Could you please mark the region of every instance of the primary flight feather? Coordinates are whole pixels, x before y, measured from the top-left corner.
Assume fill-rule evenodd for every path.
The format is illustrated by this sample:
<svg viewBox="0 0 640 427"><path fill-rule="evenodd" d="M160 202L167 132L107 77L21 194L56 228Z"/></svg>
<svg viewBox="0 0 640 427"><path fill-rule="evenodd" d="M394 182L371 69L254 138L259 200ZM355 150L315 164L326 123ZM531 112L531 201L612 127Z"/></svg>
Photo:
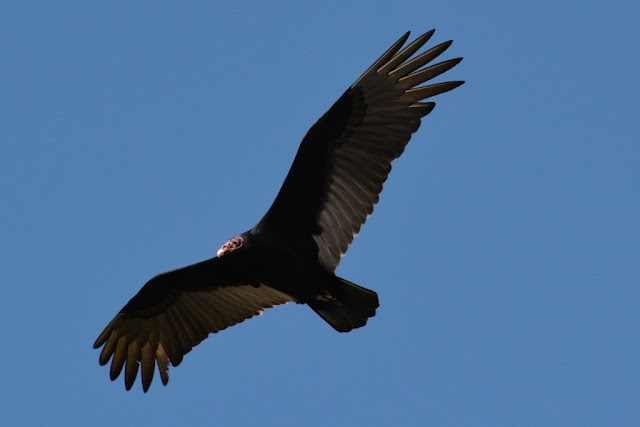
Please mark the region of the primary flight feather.
<svg viewBox="0 0 640 427"><path fill-rule="evenodd" d="M463 81L452 81L419 86L458 64L462 57L424 67L452 44L448 41L414 56L433 34L433 29L402 48L409 36L408 32L388 49L335 103L311 128L302 141L290 170L272 206L255 227L225 243L214 258L161 274L148 281L107 326L94 343L94 348L103 347L99 359L101 366L111 362L110 377L114 381L123 370L126 389L130 390L140 370L143 390L148 391L157 365L163 385L167 385L169 365L178 366L184 355L209 335L261 313L265 309L290 302L307 304L337 331L346 332L365 325L379 305L377 293L336 276L334 272L352 240L372 212L395 158L399 157L424 116L433 110L435 103L423 100L458 87Z"/></svg>

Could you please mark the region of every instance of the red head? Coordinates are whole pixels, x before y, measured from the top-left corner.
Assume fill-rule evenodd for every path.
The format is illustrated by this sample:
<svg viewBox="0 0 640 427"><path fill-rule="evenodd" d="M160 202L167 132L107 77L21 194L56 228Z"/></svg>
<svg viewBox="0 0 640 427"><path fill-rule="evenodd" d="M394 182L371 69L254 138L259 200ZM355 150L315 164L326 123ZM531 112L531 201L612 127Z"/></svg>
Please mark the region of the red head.
<svg viewBox="0 0 640 427"><path fill-rule="evenodd" d="M238 249L243 247L244 243L244 239L241 235L233 238L228 241L218 250L217 255L219 258Z"/></svg>

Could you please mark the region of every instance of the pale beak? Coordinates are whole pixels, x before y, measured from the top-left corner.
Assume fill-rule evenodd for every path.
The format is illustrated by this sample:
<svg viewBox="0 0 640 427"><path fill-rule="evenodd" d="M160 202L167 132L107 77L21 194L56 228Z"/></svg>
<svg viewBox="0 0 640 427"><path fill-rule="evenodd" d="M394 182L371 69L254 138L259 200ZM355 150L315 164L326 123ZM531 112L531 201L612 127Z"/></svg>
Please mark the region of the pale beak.
<svg viewBox="0 0 640 427"><path fill-rule="evenodd" d="M218 258L222 257L224 254L225 252L222 248L218 250L217 255Z"/></svg>

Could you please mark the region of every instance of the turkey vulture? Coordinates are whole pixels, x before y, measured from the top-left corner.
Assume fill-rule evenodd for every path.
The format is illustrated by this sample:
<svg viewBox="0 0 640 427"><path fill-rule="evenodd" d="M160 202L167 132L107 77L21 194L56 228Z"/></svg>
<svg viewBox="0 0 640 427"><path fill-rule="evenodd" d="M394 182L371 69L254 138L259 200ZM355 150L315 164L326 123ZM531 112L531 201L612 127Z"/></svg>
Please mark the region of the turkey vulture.
<svg viewBox="0 0 640 427"><path fill-rule="evenodd" d="M413 56L433 35L432 29L402 49L409 36L408 32L387 50L335 103L310 129L302 141L290 170L274 202L264 217L250 230L225 242L214 258L155 276L126 304L95 341L94 348L103 347L98 361L103 366L111 360L110 378L115 381L123 369L126 389L131 389L140 368L143 391L148 391L157 364L162 384L167 385L169 364L178 366L189 351L208 336L261 313L265 309L290 302L306 304L338 332L345 332L364 326L379 305L377 293L336 276L334 272L352 240L373 210L395 158L399 157L424 116L433 110L435 103L422 101L458 87L463 81L452 81L419 86L458 64L462 58L452 59L422 68L452 45L450 41L440 44L418 55Z"/></svg>

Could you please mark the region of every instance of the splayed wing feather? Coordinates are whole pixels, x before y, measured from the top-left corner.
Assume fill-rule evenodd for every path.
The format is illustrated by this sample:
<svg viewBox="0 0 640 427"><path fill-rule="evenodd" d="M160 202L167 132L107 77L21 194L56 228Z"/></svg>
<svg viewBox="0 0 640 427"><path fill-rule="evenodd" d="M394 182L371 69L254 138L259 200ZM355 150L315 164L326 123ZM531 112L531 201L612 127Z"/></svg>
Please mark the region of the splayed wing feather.
<svg viewBox="0 0 640 427"><path fill-rule="evenodd" d="M436 32L433 29L419 37L399 52L392 58L383 66L377 70L377 73L382 74L388 74L408 59L422 47L432 36Z"/></svg>
<svg viewBox="0 0 640 427"><path fill-rule="evenodd" d="M449 48L453 42L450 40L436 46L417 56L391 72L389 74L393 76L399 76L399 78L406 76L430 62Z"/></svg>
<svg viewBox="0 0 640 427"><path fill-rule="evenodd" d="M160 342L156 350L155 356L162 383L166 386L169 380L168 369L169 371L169 365L170 361L168 355L167 355L161 342ZM149 385L152 379L152 374L149 379Z"/></svg>
<svg viewBox="0 0 640 427"><path fill-rule="evenodd" d="M401 48L409 37L410 33L411 32L407 32L395 43L375 62L363 74L354 84L355 85L359 84L363 79L375 74L375 71L379 69L383 65L389 61ZM433 33L434 29L429 32Z"/></svg>
<svg viewBox="0 0 640 427"><path fill-rule="evenodd" d="M411 88L423 83L436 77L452 68L462 60L461 58L457 58L449 60L434 65L399 79L398 86L404 88Z"/></svg>

